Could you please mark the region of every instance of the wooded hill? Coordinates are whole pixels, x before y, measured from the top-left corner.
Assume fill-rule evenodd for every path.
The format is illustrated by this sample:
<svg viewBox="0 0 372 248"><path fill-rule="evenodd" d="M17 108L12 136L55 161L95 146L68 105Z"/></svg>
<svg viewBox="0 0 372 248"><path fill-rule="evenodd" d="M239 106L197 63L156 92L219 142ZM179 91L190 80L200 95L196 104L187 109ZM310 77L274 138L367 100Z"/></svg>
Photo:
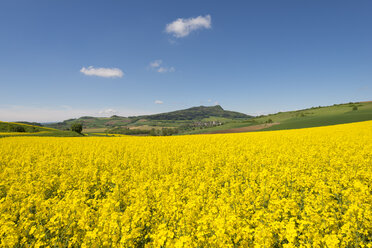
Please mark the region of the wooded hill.
<svg viewBox="0 0 372 248"><path fill-rule="evenodd" d="M135 116L125 117L114 115L110 117L96 117L86 116L75 119L69 119L62 122L49 124L44 126L65 130L69 129L70 125L75 122L82 123L85 129L99 128L130 127L146 126L163 127L178 127L184 125L196 123L200 123L219 122L219 123L236 120L245 120L253 117L251 116L237 112L224 110L219 104L215 106L204 106L194 107L182 110L158 114L150 115Z"/></svg>

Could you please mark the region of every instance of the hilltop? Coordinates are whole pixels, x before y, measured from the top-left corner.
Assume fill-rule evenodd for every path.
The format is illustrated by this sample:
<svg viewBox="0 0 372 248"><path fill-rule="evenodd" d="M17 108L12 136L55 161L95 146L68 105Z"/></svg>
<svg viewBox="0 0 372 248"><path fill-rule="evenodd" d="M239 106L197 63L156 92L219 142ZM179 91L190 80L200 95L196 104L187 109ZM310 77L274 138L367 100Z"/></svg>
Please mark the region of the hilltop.
<svg viewBox="0 0 372 248"><path fill-rule="evenodd" d="M184 130L192 129L195 126L201 126L206 127L220 125L231 121L246 120L252 118L252 116L237 112L225 110L219 105L214 106L202 106L196 107L164 113L149 115L135 116L125 117L114 115L110 117L99 117L85 116L75 119L69 119L62 122L44 125L46 126L63 130L69 129L70 125L75 122L78 122L83 124L85 131L96 132L102 132L108 129L116 128L141 129L145 129L147 130L153 128L157 129L162 128L180 128Z"/></svg>
<svg viewBox="0 0 372 248"><path fill-rule="evenodd" d="M252 116L237 112L225 110L219 105L209 107L205 106L194 107L182 110L175 111L166 113L157 114L153 115L141 116L139 117L151 120L201 120L205 118L215 117L219 117L232 119L247 118L251 118Z"/></svg>

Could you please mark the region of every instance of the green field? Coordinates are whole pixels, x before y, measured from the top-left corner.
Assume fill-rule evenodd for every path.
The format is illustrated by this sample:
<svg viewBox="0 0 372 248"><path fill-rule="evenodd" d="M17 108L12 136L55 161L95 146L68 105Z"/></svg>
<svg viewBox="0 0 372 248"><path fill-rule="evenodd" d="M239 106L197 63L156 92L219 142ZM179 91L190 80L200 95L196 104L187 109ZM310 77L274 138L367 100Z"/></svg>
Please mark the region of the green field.
<svg viewBox="0 0 372 248"><path fill-rule="evenodd" d="M13 132L12 136L16 135L43 136L69 137L82 135L67 130L73 122L79 122L83 124L84 128L83 133L87 136L93 135L90 133L104 133L123 128L126 130L159 130L167 128L176 129L178 134L198 134L215 132L226 130L233 132L236 131L228 129L249 127L273 122L279 124L262 129L258 131L293 129L331 125L372 120L372 102L360 102L358 103L336 104L331 106L317 107L294 111L282 112L250 118L250 115L245 118L240 117L238 113L234 112L221 110L221 106L215 107L198 107L185 110L151 116L131 117L125 117L113 116L108 118L104 117L83 117L49 125L49 127L20 123L0 122L0 136L10 136L3 133L9 132ZM167 120L168 119L157 120L153 118L166 118L169 114L173 119ZM176 120L176 115L182 120ZM50 128L50 126L56 127L61 129ZM236 118L231 118L235 115L239 116ZM195 119L191 119L197 116L199 116ZM190 116L185 115L191 113Z"/></svg>
<svg viewBox="0 0 372 248"><path fill-rule="evenodd" d="M235 128L247 127L248 126L256 125L260 124L252 119L250 120L239 121L233 120L227 121L227 122L220 126L218 126L207 128L195 128L195 130L190 130L183 133L181 134L199 134L206 133L223 130Z"/></svg>
<svg viewBox="0 0 372 248"><path fill-rule="evenodd" d="M0 137L17 136L35 136L58 137L76 137L81 136L81 135L75 132L69 131L64 131L51 128L32 125L20 123L10 122L4 122L0 121Z"/></svg>
<svg viewBox="0 0 372 248"><path fill-rule="evenodd" d="M259 130L262 131L274 130L295 129L313 127L332 125L355 122L370 120L372 120L372 102L362 102L358 103L336 104L332 106L316 107L295 111L281 112L274 114L266 115L240 121L234 120L228 122L223 125L209 128L191 130L184 133L185 134L200 134L236 128L240 128L262 124L269 122L279 123L280 124Z"/></svg>
<svg viewBox="0 0 372 248"><path fill-rule="evenodd" d="M262 130L273 130L294 129L312 127L323 126L347 123L363 121L372 120L372 102L366 102L364 103L357 103L334 105L333 106L308 109L299 111L295 111L280 113L273 115L267 117L255 118L258 122L267 121L267 119L271 118L273 122L279 122L280 124ZM356 106L358 110L353 110Z"/></svg>

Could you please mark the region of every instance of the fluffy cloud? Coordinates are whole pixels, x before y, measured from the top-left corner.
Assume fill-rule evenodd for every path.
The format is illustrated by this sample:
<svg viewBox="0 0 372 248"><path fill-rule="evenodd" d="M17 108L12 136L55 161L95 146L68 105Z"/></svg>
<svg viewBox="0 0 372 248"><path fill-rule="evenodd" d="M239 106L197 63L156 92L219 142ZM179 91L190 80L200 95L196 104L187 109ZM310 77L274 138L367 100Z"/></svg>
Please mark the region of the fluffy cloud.
<svg viewBox="0 0 372 248"><path fill-rule="evenodd" d="M210 29L211 27L211 18L210 14L205 16L199 16L194 18L190 18L186 19L180 18L166 25L166 27L165 31L170 34L177 38L180 38L188 36L191 32L196 30L205 28L206 29Z"/></svg>
<svg viewBox="0 0 372 248"><path fill-rule="evenodd" d="M109 108L107 109L101 110L97 113L102 114L107 114L111 115L117 113L117 111L113 109Z"/></svg>
<svg viewBox="0 0 372 248"><path fill-rule="evenodd" d="M154 103L157 104L163 104L163 101L159 100L155 100Z"/></svg>
<svg viewBox="0 0 372 248"><path fill-rule="evenodd" d="M150 66L151 68L155 68L160 67L161 63L162 65L162 60L156 60L152 62L151 61Z"/></svg>
<svg viewBox="0 0 372 248"><path fill-rule="evenodd" d="M174 67L170 67L162 66L162 60L156 60L152 62L150 62L150 68L154 70L155 70L160 73L173 72L175 71L175 68Z"/></svg>
<svg viewBox="0 0 372 248"><path fill-rule="evenodd" d="M170 72L174 72L175 70L175 68L173 67L168 67L170 68L164 67L159 67L157 70L157 72L162 73Z"/></svg>
<svg viewBox="0 0 372 248"><path fill-rule="evenodd" d="M124 74L123 71L117 68L95 68L92 66L87 67L89 68L83 67L81 68L80 72L86 75L91 76L97 76L101 77L112 78L119 77L119 78L123 77Z"/></svg>

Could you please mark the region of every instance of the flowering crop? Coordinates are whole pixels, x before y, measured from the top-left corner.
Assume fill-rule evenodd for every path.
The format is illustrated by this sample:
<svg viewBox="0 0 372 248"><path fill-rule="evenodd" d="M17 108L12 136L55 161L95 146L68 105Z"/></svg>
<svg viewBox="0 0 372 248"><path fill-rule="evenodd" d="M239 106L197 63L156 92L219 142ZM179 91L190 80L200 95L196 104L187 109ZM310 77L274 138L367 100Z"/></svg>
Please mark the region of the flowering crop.
<svg viewBox="0 0 372 248"><path fill-rule="evenodd" d="M98 247L371 247L372 235L372 121L357 123L296 130L232 134L160 137L91 137L69 138L33 137L9 137L0 139L0 246L7 247L19 246Z"/></svg>

